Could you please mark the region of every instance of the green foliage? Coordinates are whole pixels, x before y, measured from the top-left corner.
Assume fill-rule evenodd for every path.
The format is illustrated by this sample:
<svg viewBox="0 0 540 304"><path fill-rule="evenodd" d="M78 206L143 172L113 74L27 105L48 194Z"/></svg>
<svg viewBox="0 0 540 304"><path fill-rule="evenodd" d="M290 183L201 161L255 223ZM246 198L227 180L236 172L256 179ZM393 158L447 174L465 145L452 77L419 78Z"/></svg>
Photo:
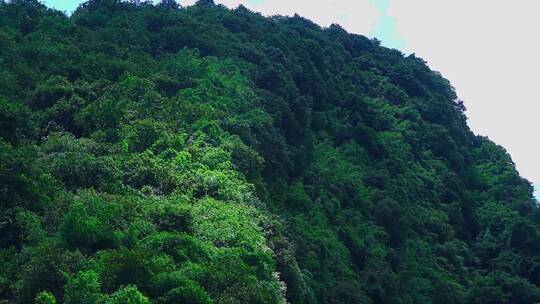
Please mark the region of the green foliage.
<svg viewBox="0 0 540 304"><path fill-rule="evenodd" d="M33 121L31 117L31 112L24 104L10 102L0 96L0 136L6 141L12 143L16 143L19 141L32 136L34 132Z"/></svg>
<svg viewBox="0 0 540 304"><path fill-rule="evenodd" d="M509 155L502 148L468 130L463 105L446 79L429 69L424 60L382 47L378 41L347 33L336 24L324 29L299 16L266 18L241 6L233 10L206 0L185 8L170 0L154 4L147 1L87 0L70 17L32 0L0 1L0 303L25 303L307 303L540 303L540 212L530 184L519 176Z"/></svg>
<svg viewBox="0 0 540 304"><path fill-rule="evenodd" d="M150 304L149 299L138 291L136 287L132 286L128 286L121 289L112 294L105 302L107 304Z"/></svg>
<svg viewBox="0 0 540 304"><path fill-rule="evenodd" d="M45 291L46 292L41 292L37 294L35 300L34 299L34 304L56 304L56 300L54 296L50 293Z"/></svg>
<svg viewBox="0 0 540 304"><path fill-rule="evenodd" d="M91 251L95 251L101 249L118 247L120 240L119 234L114 228L117 224L115 220L122 217L122 211L119 205L114 202L109 202L98 196L93 195L89 193L85 193L75 199L77 200L70 206L59 228L60 238L65 243L68 248L74 248Z"/></svg>
<svg viewBox="0 0 540 304"><path fill-rule="evenodd" d="M179 273L172 273L159 279L157 285L159 289L167 290L162 298L159 299L159 303L183 303L206 304L213 303L210 297L202 287L196 282L185 277Z"/></svg>
<svg viewBox="0 0 540 304"><path fill-rule="evenodd" d="M71 94L73 94L73 87L65 77L59 76L53 76L37 86L34 99L32 105L38 108L42 108L49 107L63 98L68 99L70 98Z"/></svg>
<svg viewBox="0 0 540 304"><path fill-rule="evenodd" d="M64 299L64 303L69 304L84 304L99 303L103 297L100 291L100 285L99 278L97 273L93 271L81 271L69 279L65 287Z"/></svg>
<svg viewBox="0 0 540 304"><path fill-rule="evenodd" d="M101 157L105 148L91 139L77 139L68 133L50 133L44 141L41 147L42 151L42 156L40 160L46 165L53 176L66 185L69 189L73 189L84 186L84 187L100 189L111 189L117 183L116 179L118 174L112 159L109 157Z"/></svg>

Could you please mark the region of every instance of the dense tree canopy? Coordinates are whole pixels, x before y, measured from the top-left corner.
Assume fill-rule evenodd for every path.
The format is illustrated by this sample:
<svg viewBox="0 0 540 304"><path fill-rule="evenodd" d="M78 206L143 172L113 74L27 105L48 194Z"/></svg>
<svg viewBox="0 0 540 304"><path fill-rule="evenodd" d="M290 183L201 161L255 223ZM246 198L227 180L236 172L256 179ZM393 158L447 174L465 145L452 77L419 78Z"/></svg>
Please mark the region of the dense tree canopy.
<svg viewBox="0 0 540 304"><path fill-rule="evenodd" d="M69 16L46 7L36 0L0 1L0 303L156 304L191 303L540 303L540 214L530 183L520 177L506 151L485 138L474 135L467 127L463 104L448 81L430 69L422 59L379 46L379 41L348 33L337 24L324 29L300 16L266 18L241 6L233 10L203 0L186 8L170 0L155 4L148 1L89 0Z"/></svg>

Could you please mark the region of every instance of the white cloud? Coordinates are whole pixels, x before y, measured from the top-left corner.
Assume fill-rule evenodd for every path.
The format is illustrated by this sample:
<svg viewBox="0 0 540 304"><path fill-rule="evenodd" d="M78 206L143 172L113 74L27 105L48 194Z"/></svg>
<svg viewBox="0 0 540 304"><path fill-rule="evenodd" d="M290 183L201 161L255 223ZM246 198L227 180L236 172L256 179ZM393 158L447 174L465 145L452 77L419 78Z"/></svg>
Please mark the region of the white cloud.
<svg viewBox="0 0 540 304"><path fill-rule="evenodd" d="M469 124L475 132L488 136L497 143L506 147L516 163L521 174L540 185L540 143L536 137L540 131L538 116L540 109L540 41L537 36L540 25L540 1L530 0L505 1L499 0L455 0L451 1L427 0L393 0L388 12L396 19L398 31L407 42L408 50L426 59L432 68L439 71L453 83L459 96L466 101L468 109Z"/></svg>

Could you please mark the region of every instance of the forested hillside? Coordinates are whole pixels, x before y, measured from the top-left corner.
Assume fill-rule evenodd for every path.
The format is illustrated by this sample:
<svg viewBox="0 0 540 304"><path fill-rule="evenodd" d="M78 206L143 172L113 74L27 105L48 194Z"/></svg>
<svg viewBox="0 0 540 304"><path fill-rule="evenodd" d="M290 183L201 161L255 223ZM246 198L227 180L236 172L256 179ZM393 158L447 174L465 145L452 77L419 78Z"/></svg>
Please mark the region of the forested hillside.
<svg viewBox="0 0 540 304"><path fill-rule="evenodd" d="M0 303L132 304L287 303L540 303L540 213L529 182L520 177L507 151L485 138L474 135L466 125L465 108L447 79L429 69L422 59L379 46L379 41L348 33L337 24L325 29L301 17L264 17L241 6L232 10L205 0L186 8L170 0L155 4L143 1L91 0L81 5L71 16L45 7L36 0L0 1Z"/></svg>

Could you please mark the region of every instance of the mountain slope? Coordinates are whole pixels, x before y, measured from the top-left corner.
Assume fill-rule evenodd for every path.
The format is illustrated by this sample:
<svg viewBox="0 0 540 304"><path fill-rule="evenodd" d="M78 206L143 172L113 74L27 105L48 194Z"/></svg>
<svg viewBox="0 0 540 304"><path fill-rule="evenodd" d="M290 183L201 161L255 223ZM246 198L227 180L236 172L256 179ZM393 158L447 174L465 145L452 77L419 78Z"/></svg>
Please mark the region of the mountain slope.
<svg viewBox="0 0 540 304"><path fill-rule="evenodd" d="M231 303L533 303L540 301L540 213L529 183L518 175L509 155L502 148L468 130L463 108L449 82L414 55L406 56L362 36L349 34L336 24L324 29L299 16L267 18L241 7L231 10L207 0L183 9L170 0L157 5L138 1L92 0L80 6L70 18L33 0L17 0L0 4L0 299L7 303Z"/></svg>

